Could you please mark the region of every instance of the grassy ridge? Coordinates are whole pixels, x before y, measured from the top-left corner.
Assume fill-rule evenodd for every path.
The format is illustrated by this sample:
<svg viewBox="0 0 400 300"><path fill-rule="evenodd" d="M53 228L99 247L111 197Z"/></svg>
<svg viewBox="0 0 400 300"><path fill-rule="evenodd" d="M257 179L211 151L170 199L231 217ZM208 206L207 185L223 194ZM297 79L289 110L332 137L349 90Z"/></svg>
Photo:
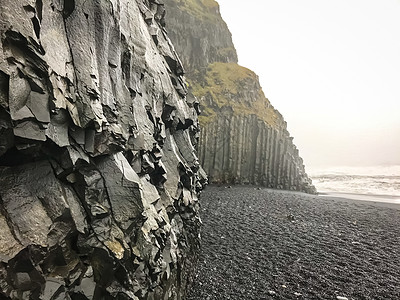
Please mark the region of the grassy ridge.
<svg viewBox="0 0 400 300"><path fill-rule="evenodd" d="M220 21L219 11L219 5L216 1L212 0L174 0L179 7L184 11L185 11L191 15L204 21L206 20L211 21Z"/></svg>
<svg viewBox="0 0 400 300"><path fill-rule="evenodd" d="M259 84L257 75L252 71L235 63L222 63L218 62L209 65L205 71L197 73L189 82L192 93L199 99L204 99L201 102L203 112L199 117L200 123L203 125L214 121L217 116L218 111L225 106L229 106L233 109L234 115L247 115L254 114L272 126L276 124L277 116L275 110L265 96Z"/></svg>

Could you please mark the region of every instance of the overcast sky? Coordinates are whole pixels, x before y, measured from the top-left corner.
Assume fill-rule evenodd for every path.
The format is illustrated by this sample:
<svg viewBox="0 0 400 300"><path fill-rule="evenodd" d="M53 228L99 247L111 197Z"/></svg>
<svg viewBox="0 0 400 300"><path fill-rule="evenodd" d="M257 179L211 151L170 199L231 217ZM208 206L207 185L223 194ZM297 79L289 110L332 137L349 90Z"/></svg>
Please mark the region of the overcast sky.
<svg viewBox="0 0 400 300"><path fill-rule="evenodd" d="M240 64L253 70L258 74L265 93L271 102L283 115L288 124L288 128L298 147L307 167L350 165L365 165L400 164L400 0L217 0L220 4L221 13L232 33Z"/></svg>

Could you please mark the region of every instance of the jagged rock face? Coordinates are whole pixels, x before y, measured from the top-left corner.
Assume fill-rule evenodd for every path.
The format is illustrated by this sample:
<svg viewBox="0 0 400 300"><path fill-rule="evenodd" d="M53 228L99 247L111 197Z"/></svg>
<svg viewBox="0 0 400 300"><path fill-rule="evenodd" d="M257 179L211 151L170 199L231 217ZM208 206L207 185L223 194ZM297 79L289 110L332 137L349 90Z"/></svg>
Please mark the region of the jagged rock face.
<svg viewBox="0 0 400 300"><path fill-rule="evenodd" d="M231 34L226 24L222 19L219 13L219 4L213 0L186 0L182 1L176 0L164 0L168 8L166 20L168 33L178 50L187 74L192 74L192 72L205 68L210 64L216 62L237 62L237 54L232 42Z"/></svg>
<svg viewBox="0 0 400 300"><path fill-rule="evenodd" d="M220 183L234 183L257 184L269 187L314 193L315 189L307 175L301 158L286 128L286 123L280 113L275 110L263 93L257 76L251 71L238 65L236 52L231 39L231 35L220 15L218 5L214 0L164 0L170 6L166 27L176 48L182 55L182 60L190 65L190 71L186 74L189 84L189 97L193 97L192 102L196 104L200 102L202 112L199 118L202 130L199 145L200 161L211 182ZM196 45L195 41L203 41ZM196 56L202 58L197 61Z"/></svg>
<svg viewBox="0 0 400 300"><path fill-rule="evenodd" d="M182 65L164 29L165 6L157 0L113 1L77 0L73 1L28 0L2 2L0 11L0 299L183 299L197 253L199 224L197 195L204 180L199 174L199 163L194 149L199 131L195 104L187 99Z"/></svg>

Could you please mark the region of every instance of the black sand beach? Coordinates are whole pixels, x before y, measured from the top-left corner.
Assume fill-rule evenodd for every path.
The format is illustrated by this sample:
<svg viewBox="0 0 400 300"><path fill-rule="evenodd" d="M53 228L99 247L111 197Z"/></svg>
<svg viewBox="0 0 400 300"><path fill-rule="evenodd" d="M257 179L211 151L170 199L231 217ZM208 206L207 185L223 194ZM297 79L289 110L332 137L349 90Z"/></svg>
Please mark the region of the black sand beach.
<svg viewBox="0 0 400 300"><path fill-rule="evenodd" d="M201 196L203 225L202 232L202 250L195 282L187 300L228 299L396 299L400 299L400 205L396 204L323 197L245 186L222 187L208 186Z"/></svg>

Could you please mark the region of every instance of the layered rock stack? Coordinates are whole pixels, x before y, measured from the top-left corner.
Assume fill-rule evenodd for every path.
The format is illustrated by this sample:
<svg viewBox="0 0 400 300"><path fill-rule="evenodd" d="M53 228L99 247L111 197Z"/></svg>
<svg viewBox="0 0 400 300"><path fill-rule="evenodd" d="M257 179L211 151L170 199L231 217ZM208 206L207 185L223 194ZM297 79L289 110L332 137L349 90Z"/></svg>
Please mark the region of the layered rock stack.
<svg viewBox="0 0 400 300"><path fill-rule="evenodd" d="M307 175L301 158L286 127L286 123L280 113L275 110L263 93L257 76L251 71L237 64L237 56L228 27L220 16L218 3L213 0L165 0L169 7L166 27L173 42L181 56L186 68L190 94L193 98L192 103L200 103L201 114L199 118L201 127L199 150L200 161L209 177L209 181L217 183L230 183L259 184L267 187L315 193L315 189Z"/></svg>
<svg viewBox="0 0 400 300"><path fill-rule="evenodd" d="M182 65L164 29L164 5L158 0L127 1L123 0L69 0L61 1L40 0L2 1L0 8L0 299L183 299L197 253L199 220L197 195L202 185L198 160L194 149L198 127L196 105L187 97Z"/></svg>

